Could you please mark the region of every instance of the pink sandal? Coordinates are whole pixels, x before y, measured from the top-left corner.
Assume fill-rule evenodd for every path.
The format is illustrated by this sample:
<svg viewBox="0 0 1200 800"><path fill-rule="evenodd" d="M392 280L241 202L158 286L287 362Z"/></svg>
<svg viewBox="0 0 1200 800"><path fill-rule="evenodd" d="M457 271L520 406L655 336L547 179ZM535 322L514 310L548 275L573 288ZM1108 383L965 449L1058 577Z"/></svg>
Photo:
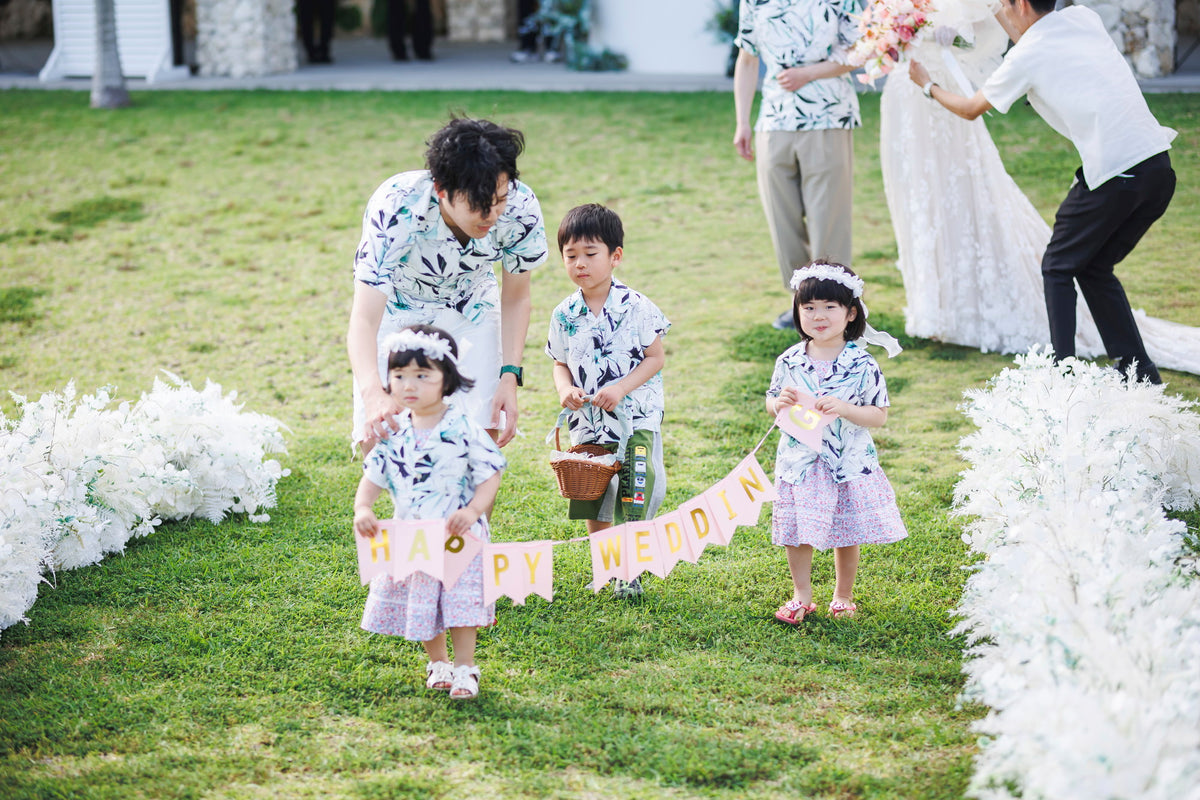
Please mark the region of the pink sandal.
<svg viewBox="0 0 1200 800"><path fill-rule="evenodd" d="M853 618L858 607L852 602L847 602L842 600L834 599L829 605L829 609L830 616L836 619L841 618Z"/></svg>
<svg viewBox="0 0 1200 800"><path fill-rule="evenodd" d="M793 599L789 601L780 607L775 614L775 618L779 621L791 625L798 625L803 622L807 615L815 611L817 607L814 603L804 604Z"/></svg>

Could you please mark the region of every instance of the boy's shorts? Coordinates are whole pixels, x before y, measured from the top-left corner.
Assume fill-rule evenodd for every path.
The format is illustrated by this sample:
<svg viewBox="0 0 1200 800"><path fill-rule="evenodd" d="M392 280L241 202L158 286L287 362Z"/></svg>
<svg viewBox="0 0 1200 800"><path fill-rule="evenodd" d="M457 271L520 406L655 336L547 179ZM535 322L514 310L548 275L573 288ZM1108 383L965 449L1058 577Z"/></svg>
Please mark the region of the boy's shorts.
<svg viewBox="0 0 1200 800"><path fill-rule="evenodd" d="M666 478L663 456L661 432L647 430L634 430L627 444L625 458L619 473L613 477L605 494L600 499L589 501L569 500L569 518L573 520L594 520L616 524L654 518L665 496ZM603 445L612 452L616 452L617 444Z"/></svg>

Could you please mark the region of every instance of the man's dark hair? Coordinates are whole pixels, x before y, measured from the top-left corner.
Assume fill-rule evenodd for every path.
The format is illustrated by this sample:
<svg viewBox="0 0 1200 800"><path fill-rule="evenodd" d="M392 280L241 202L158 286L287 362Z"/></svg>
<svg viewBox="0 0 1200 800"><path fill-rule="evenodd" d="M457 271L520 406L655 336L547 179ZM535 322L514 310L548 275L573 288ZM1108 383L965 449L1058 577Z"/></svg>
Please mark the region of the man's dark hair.
<svg viewBox="0 0 1200 800"><path fill-rule="evenodd" d="M427 141L428 148L425 155L426 165L439 189L447 192L451 199L460 192L465 194L472 210L485 214L492 208L500 178L504 174L511 182L518 179L517 157L523 152L525 141L521 131L503 127L487 120L480 120L463 117L455 117Z"/></svg>
<svg viewBox="0 0 1200 800"><path fill-rule="evenodd" d="M1043 15L1055 10L1056 4L1056 0L1028 0L1033 10L1040 15ZM1013 0L1014 4L1018 0Z"/></svg>
<svg viewBox="0 0 1200 800"><path fill-rule="evenodd" d="M574 242L589 241L602 242L610 252L623 245L623 226L619 216L613 210L598 204L592 203L575 207L568 212L561 221L557 237L560 253L567 244Z"/></svg>

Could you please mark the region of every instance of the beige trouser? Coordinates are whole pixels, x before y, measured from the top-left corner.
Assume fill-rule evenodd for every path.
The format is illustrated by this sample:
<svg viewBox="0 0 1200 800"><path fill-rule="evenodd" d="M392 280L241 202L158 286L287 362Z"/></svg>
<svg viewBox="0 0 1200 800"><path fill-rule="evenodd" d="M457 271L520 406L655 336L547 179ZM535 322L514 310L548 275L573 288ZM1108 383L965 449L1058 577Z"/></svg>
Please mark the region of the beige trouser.
<svg viewBox="0 0 1200 800"><path fill-rule="evenodd" d="M851 267L851 239L853 172L852 132L846 128L796 132L760 131L755 135L756 167L759 190L783 284L787 288L793 271L815 258L826 259Z"/></svg>

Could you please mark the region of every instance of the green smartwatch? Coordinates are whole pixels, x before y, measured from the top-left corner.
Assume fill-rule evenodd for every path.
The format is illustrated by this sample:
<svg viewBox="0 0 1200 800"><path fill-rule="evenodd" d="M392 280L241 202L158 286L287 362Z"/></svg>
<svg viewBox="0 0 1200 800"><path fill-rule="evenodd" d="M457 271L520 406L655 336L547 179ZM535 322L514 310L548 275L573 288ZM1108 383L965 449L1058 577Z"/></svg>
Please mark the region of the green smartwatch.
<svg viewBox="0 0 1200 800"><path fill-rule="evenodd" d="M523 386L523 368L519 366L505 365L500 368L500 375L502 378L504 374L509 373L515 376L517 386L519 387Z"/></svg>

